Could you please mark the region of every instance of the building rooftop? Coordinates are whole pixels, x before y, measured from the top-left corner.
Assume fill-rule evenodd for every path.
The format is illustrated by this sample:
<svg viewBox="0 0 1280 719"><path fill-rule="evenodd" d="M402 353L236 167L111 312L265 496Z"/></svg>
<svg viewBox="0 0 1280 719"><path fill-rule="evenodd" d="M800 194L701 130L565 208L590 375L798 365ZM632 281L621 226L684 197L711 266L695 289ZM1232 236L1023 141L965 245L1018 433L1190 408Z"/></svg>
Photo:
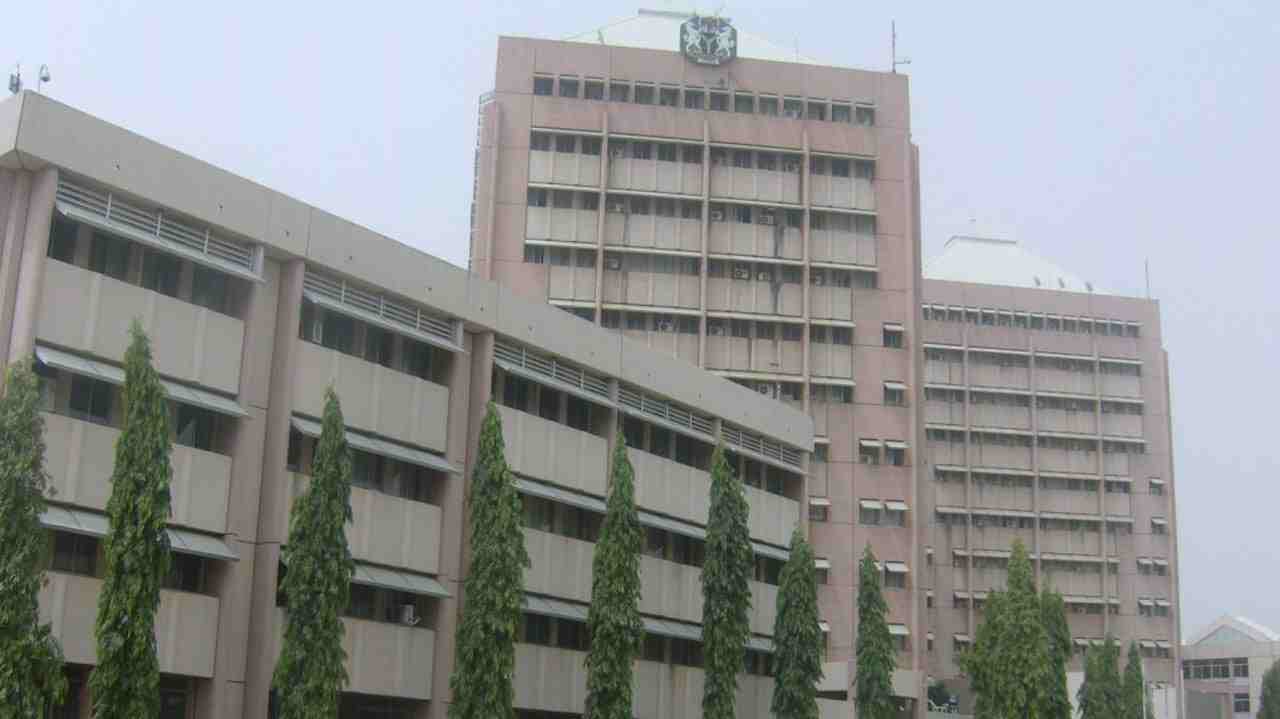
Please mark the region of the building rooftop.
<svg viewBox="0 0 1280 719"><path fill-rule="evenodd" d="M694 12L686 12L639 9L635 15L625 17L589 31L563 38L569 41L597 43L607 45L680 52L680 27L683 22L693 16ZM762 60L808 64L825 64L814 59L800 55L796 49L777 44L747 32L738 27L738 57Z"/></svg>
<svg viewBox="0 0 1280 719"><path fill-rule="evenodd" d="M1183 643L1187 645L1209 644L1230 641L1280 642L1280 633L1242 616L1234 615L1223 615Z"/></svg>
<svg viewBox="0 0 1280 719"><path fill-rule="evenodd" d="M955 236L948 241L942 253L929 260L924 267L923 276L928 279L1088 293L1110 294L1047 260L1030 253L1015 241L1009 240L968 236Z"/></svg>

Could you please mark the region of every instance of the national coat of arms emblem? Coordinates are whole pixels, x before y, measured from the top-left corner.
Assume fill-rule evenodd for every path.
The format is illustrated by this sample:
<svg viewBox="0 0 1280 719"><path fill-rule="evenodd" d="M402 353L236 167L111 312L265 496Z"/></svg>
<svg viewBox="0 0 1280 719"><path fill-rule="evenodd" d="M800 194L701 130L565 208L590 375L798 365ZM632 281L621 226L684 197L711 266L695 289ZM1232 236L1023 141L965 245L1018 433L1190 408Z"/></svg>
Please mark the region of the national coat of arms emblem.
<svg viewBox="0 0 1280 719"><path fill-rule="evenodd" d="M723 65L737 56L737 31L725 18L695 15L682 24L680 30L680 44L684 55L694 63L709 65Z"/></svg>

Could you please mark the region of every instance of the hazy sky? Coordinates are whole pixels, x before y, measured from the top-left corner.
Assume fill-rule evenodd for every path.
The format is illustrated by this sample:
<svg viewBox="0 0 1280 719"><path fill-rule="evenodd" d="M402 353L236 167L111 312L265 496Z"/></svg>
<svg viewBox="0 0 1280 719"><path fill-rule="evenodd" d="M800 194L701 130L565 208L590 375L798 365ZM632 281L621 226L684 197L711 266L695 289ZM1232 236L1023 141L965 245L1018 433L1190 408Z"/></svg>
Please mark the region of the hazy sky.
<svg viewBox="0 0 1280 719"><path fill-rule="evenodd" d="M800 12L795 2L716 2L700 8L723 11L740 27L833 65L886 69L891 18L898 22L899 53L910 57L913 135L921 150L925 257L933 256L951 234L972 232L1012 238L1103 287L1132 294L1143 291L1143 260L1150 258L1152 294L1161 300L1172 373L1183 625L1189 634L1221 613L1241 613L1280 630L1280 426L1265 408L1280 408L1280 349L1273 335L1280 317L1276 167L1280 167L1280 2L1170 1L1045 3L813 3ZM46 2L9 3L1 62L23 61L29 84L42 61L54 71L48 95L465 266L477 96L492 85L496 37L500 33L562 38L632 14L641 1L411 3L169 2ZM689 4L650 0L648 7L688 10Z"/></svg>

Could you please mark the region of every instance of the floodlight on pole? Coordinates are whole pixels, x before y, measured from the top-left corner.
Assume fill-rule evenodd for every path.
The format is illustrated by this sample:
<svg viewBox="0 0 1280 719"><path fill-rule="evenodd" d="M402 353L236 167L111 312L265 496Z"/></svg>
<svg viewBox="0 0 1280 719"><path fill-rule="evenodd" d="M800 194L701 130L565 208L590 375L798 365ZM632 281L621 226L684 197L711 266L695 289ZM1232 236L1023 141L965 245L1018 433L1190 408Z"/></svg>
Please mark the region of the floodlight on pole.
<svg viewBox="0 0 1280 719"><path fill-rule="evenodd" d="M51 82L51 73L47 64L42 64L39 69L37 79L37 93L41 90L43 84Z"/></svg>

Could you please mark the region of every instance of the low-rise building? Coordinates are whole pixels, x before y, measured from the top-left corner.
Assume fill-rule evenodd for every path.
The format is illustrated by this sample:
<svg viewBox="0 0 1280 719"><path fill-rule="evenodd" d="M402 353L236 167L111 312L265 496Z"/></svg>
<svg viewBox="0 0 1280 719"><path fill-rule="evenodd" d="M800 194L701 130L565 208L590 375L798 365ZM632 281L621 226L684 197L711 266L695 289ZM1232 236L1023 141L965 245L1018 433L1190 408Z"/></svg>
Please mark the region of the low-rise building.
<svg viewBox="0 0 1280 719"><path fill-rule="evenodd" d="M1182 647L1182 675L1184 687L1185 716L1189 719L1227 719L1255 716L1260 708L1260 698L1264 674L1280 660L1280 633L1240 616L1224 615L1195 634Z"/></svg>

